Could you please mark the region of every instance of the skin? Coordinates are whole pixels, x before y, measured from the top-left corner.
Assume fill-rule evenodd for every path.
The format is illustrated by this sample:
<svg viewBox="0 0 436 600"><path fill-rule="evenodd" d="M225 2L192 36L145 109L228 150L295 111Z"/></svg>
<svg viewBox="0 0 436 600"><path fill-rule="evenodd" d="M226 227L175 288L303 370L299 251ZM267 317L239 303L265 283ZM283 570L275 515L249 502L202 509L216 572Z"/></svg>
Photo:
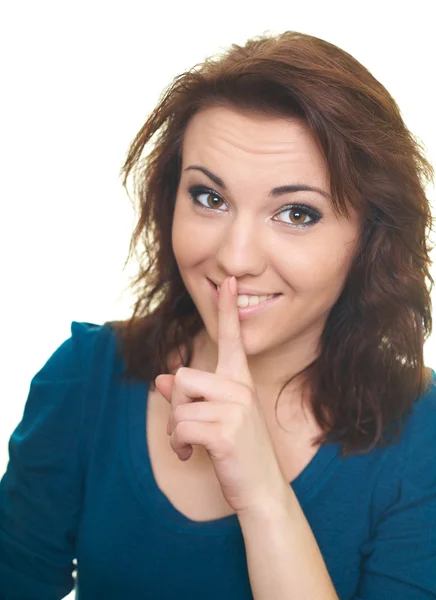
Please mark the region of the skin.
<svg viewBox="0 0 436 600"><path fill-rule="evenodd" d="M222 106L211 106L196 114L189 123L184 136L181 177L176 199L172 233L173 250L183 281L197 308L205 326L194 342L194 368L214 373L218 362L218 312L207 278L222 282L229 276L235 275L238 285L246 285L269 294L282 293L280 300L262 313L240 322L241 336L249 368L267 419L273 414L275 399L284 383L318 356L320 337L329 313L340 295L359 238L361 223L358 214L350 206L350 219L337 216L328 197L314 191L299 191L271 199L268 192L278 186L296 184L314 185L330 195L329 175L325 158L311 133L302 121L260 115ZM312 221L311 216L294 208L283 210L284 206L297 203L311 206L323 216L318 223L306 228L295 226ZM184 170L193 164L204 167L222 179L226 187L226 192L199 170ZM194 205L188 190L191 185L202 185L214 192L203 191L197 198L210 210ZM291 397L292 385L282 392L281 401Z"/></svg>

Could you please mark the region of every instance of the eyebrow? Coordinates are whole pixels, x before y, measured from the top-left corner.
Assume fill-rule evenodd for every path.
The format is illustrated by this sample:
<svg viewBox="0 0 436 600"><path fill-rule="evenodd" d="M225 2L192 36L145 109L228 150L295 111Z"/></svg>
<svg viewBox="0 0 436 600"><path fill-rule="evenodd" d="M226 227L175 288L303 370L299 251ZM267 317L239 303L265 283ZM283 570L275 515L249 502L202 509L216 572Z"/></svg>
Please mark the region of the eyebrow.
<svg viewBox="0 0 436 600"><path fill-rule="evenodd" d="M269 193L270 198L276 198L284 194L302 191L307 191L316 192L328 199L332 199L329 194L320 188L303 184L295 184L291 185L286 185L275 187ZM184 171L193 170L197 170L203 173L214 182L217 186L221 187L225 191L229 190L222 179L204 167L197 165L192 165L185 168Z"/></svg>

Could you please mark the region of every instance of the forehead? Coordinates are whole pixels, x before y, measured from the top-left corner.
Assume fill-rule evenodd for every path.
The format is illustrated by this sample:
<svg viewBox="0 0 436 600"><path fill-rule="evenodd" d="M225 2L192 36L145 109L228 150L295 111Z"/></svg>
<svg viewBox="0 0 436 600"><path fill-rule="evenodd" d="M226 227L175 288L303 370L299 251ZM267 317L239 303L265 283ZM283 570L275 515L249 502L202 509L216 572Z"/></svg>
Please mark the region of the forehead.
<svg viewBox="0 0 436 600"><path fill-rule="evenodd" d="M299 170L298 176L308 177L312 180L322 178L327 184L328 171L326 162L319 146L304 122L298 119L275 117L223 106L213 106L204 109L193 116L185 131L182 153L184 166L193 161L211 163L203 165L213 170L218 159L220 165L239 163L237 168L260 168L260 173L266 168L269 173L288 172L292 175L293 167Z"/></svg>
<svg viewBox="0 0 436 600"><path fill-rule="evenodd" d="M187 149L193 140L197 143L208 142L213 138L225 140L236 145L243 151L262 153L277 153L286 152L297 143L315 147L320 150L307 126L301 119L275 117L226 106L213 106L202 109L192 117L187 126L184 137L184 142Z"/></svg>

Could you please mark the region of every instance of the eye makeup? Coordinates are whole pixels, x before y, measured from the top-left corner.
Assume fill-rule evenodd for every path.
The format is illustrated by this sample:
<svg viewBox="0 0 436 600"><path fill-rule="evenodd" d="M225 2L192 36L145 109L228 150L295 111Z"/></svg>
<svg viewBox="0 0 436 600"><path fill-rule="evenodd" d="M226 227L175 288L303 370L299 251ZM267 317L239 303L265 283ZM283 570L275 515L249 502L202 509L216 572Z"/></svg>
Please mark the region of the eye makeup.
<svg viewBox="0 0 436 600"><path fill-rule="evenodd" d="M293 228L299 229L311 227L318 223L322 219L323 215L316 209L312 206L300 203L290 203L280 208L280 210L275 214L278 215L288 212L306 215L311 221L298 224L284 221L280 219L276 220L277 221ZM225 202L220 194L219 194L212 189L201 185L196 185L188 187L188 192L193 203L200 208L206 211L219 212L225 212L218 206L209 206L198 199L202 196L207 196L219 202Z"/></svg>

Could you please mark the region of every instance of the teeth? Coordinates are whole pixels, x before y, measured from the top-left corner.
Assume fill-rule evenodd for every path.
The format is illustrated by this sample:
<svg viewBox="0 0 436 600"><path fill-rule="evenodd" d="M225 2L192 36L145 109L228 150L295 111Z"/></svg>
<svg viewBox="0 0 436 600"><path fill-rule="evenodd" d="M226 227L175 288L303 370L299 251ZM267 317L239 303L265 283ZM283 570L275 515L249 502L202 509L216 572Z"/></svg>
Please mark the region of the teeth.
<svg viewBox="0 0 436 600"><path fill-rule="evenodd" d="M242 294L243 295L238 295L237 302L237 306L243 308L249 306L256 306L261 303L274 297L274 294L258 296ZM217 286L218 293L221 286Z"/></svg>
<svg viewBox="0 0 436 600"><path fill-rule="evenodd" d="M237 302L237 306L243 308L249 306L256 306L261 303L274 297L274 294L269 295L257 296L250 296L243 294L245 295L238 295Z"/></svg>

